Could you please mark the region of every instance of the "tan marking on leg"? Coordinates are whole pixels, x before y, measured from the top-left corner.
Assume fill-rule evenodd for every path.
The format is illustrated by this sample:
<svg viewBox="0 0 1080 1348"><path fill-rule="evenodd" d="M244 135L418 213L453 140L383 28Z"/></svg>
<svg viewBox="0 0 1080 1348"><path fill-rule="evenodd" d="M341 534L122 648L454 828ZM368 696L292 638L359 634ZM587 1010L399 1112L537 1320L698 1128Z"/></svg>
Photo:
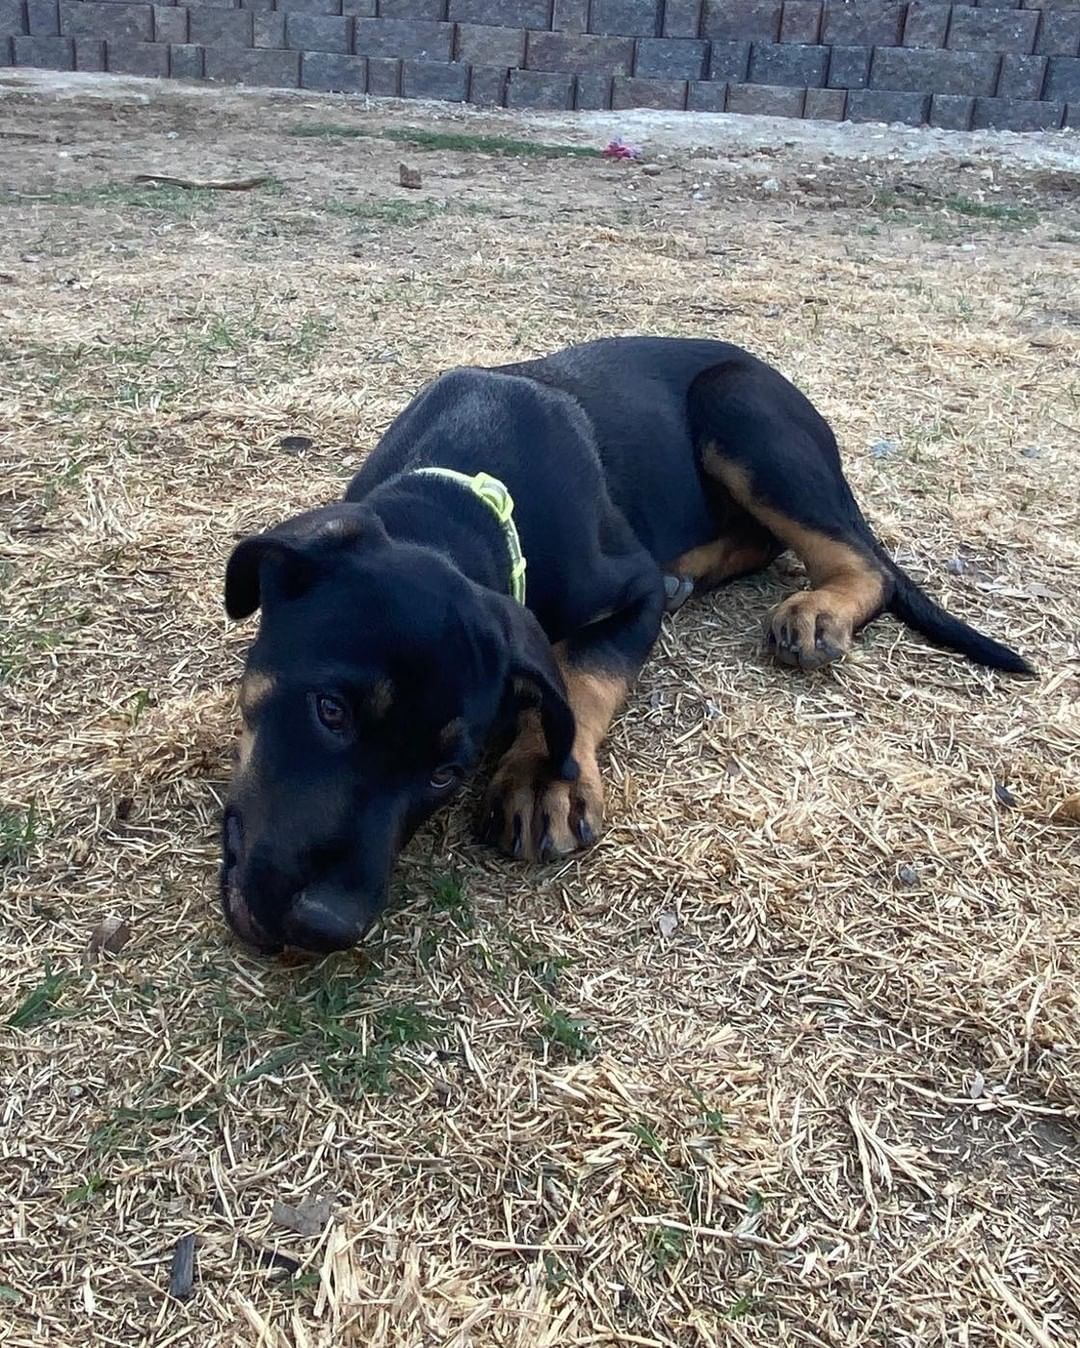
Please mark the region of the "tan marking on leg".
<svg viewBox="0 0 1080 1348"><path fill-rule="evenodd" d="M254 751L255 739L254 732L246 726L242 730L238 740L236 773L241 773L245 771Z"/></svg>
<svg viewBox="0 0 1080 1348"><path fill-rule="evenodd" d="M745 470L724 460L714 445L702 452L706 470L719 479L738 503L796 554L807 568L811 589L784 600L769 618L768 641L780 661L811 671L842 657L850 647L854 632L879 613L886 599L886 576L874 559L850 544L812 529L755 499Z"/></svg>
<svg viewBox="0 0 1080 1348"><path fill-rule="evenodd" d="M574 755L579 767L579 778L571 783L553 780L545 741L537 712L531 710L520 717L518 735L497 766L484 802L487 835L508 854L532 860L552 860L589 845L599 835L603 820L603 789L596 753L618 708L626 697L628 682L622 675L577 669L567 662L564 648L556 646L554 655L561 668L576 723Z"/></svg>
<svg viewBox="0 0 1080 1348"><path fill-rule="evenodd" d="M776 545L770 542L731 537L719 539L688 551L664 568L665 572L693 579L697 588L709 588L758 570L767 565L776 554Z"/></svg>

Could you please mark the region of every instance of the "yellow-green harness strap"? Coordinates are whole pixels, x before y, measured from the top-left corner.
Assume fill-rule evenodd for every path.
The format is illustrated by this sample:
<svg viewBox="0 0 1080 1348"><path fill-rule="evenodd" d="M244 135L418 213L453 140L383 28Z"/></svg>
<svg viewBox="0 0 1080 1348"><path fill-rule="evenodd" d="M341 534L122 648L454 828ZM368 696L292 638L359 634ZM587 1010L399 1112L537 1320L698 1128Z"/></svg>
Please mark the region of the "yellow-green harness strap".
<svg viewBox="0 0 1080 1348"><path fill-rule="evenodd" d="M414 470L418 473L437 476L457 483L471 491L493 511L503 530L510 557L510 593L515 600L524 605L526 592L526 559L522 550L519 533L513 519L514 501L503 481L483 472L471 475L444 467L431 466Z"/></svg>

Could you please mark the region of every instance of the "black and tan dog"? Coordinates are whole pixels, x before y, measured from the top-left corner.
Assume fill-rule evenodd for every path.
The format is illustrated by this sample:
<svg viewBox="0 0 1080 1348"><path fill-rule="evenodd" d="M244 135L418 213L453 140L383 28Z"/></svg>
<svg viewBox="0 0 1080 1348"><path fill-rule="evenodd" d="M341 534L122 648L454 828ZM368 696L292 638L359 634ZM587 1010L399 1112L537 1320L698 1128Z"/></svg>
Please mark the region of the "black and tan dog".
<svg viewBox="0 0 1080 1348"><path fill-rule="evenodd" d="M596 750L657 637L662 617L692 593L763 568L786 548L803 560L811 585L783 602L768 620L768 643L779 660L811 671L843 656L859 627L888 610L933 641L993 668L1030 675L1023 658L942 611L897 567L874 538L844 478L834 435L810 402L775 370L735 346L706 340L627 338L592 343L519 365L452 370L425 388L395 421L348 488L344 501L297 517L238 545L227 566L225 606L235 620L263 610L240 690L244 722L240 758L224 816L221 886L225 915L240 937L268 951L289 944L316 951L350 947L361 939L384 905L394 858L413 831L454 794L498 728L517 728L485 795L482 835L516 858L556 859L590 844L600 831L604 801Z"/></svg>

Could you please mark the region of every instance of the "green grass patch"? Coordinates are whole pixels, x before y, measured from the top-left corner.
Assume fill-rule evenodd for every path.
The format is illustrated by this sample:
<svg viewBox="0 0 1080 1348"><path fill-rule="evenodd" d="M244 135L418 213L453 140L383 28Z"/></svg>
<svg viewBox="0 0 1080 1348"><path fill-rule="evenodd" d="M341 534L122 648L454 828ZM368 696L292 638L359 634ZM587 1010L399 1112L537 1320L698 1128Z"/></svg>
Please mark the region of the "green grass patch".
<svg viewBox="0 0 1080 1348"><path fill-rule="evenodd" d="M676 1228L660 1224L650 1233L649 1246L655 1272L662 1275L682 1259L685 1253L687 1238L686 1233Z"/></svg>
<svg viewBox="0 0 1080 1348"><path fill-rule="evenodd" d="M941 204L948 210L967 217L990 221L1004 225L1029 226L1038 224L1040 218L1038 212L1032 208L998 203L981 202L961 196L944 198Z"/></svg>
<svg viewBox="0 0 1080 1348"><path fill-rule="evenodd" d="M310 123L291 127L287 134L301 138L342 139L377 138L407 145L414 149L427 152L478 153L506 157L545 158L597 158L600 152L593 147L532 141L511 137L476 133L441 131L407 127L365 128L323 123Z"/></svg>
<svg viewBox="0 0 1080 1348"><path fill-rule="evenodd" d="M595 1051L586 1022L573 1018L563 1011L544 1004L541 1009L540 1035L559 1055L570 1061L578 1061L591 1056Z"/></svg>
<svg viewBox="0 0 1080 1348"><path fill-rule="evenodd" d="M94 207L126 210L148 210L187 218L220 202L223 197L249 194L200 188L184 188L173 184L131 183L108 183L42 193L0 192L0 205L21 206L37 204L60 207ZM283 189L278 180L270 178L258 188L248 190L279 195Z"/></svg>
<svg viewBox="0 0 1080 1348"><path fill-rule="evenodd" d="M27 858L38 836L37 817L33 807L23 810L0 807L0 865L19 864Z"/></svg>
<svg viewBox="0 0 1080 1348"><path fill-rule="evenodd" d="M448 206L440 202L428 200L386 199L382 200L332 201L326 203L324 209L329 213L365 225L384 225L390 227L409 227L418 225L449 212Z"/></svg>
<svg viewBox="0 0 1080 1348"><path fill-rule="evenodd" d="M44 977L24 998L7 1020L8 1027L22 1029L29 1028L60 1015L57 1004L70 979L69 974L62 972L53 972L47 968Z"/></svg>

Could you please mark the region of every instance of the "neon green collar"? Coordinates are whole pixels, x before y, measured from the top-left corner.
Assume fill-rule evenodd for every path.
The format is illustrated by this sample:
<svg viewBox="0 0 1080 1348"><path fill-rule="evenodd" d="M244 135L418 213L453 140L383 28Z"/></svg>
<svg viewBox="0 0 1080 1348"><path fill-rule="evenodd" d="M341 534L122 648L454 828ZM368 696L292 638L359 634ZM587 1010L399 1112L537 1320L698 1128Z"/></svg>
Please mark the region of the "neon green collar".
<svg viewBox="0 0 1080 1348"><path fill-rule="evenodd" d="M515 600L524 606L526 591L526 559L523 552L518 531L513 519L514 501L503 481L483 472L471 475L444 467L431 466L413 470L419 474L435 476L457 483L473 493L492 511L502 528L510 557L510 593Z"/></svg>

